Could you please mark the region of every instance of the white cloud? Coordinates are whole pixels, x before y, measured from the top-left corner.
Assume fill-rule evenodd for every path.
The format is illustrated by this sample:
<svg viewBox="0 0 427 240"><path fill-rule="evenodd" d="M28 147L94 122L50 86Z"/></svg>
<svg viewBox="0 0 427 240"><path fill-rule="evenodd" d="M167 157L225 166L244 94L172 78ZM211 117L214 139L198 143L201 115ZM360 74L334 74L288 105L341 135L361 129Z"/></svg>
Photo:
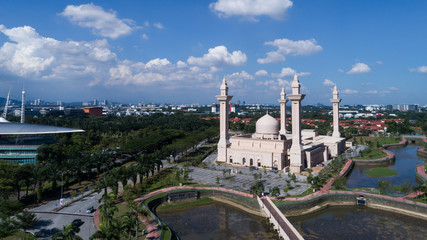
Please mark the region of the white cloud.
<svg viewBox="0 0 427 240"><path fill-rule="evenodd" d="M322 46L318 45L315 39L305 40L301 40L295 41L287 39L276 39L276 40L263 43L266 45L277 47L277 50L268 52L266 57L257 59L257 62L261 64L272 63L283 61L285 61L285 56L288 55L296 56L303 55L309 55L313 54L322 50Z"/></svg>
<svg viewBox="0 0 427 240"><path fill-rule="evenodd" d="M286 68L282 68L281 73L278 74L274 73L272 75L273 77L282 78L287 77L291 77L295 75L296 71L294 69L287 67ZM312 73L306 72L300 72L299 74L298 72L298 76L304 76L309 75Z"/></svg>
<svg viewBox="0 0 427 240"><path fill-rule="evenodd" d="M356 90L349 89L345 89L340 93L347 94L356 94L359 92Z"/></svg>
<svg viewBox="0 0 427 240"><path fill-rule="evenodd" d="M365 83L361 83L361 85L366 86L372 85L372 83L371 82L367 82Z"/></svg>
<svg viewBox="0 0 427 240"><path fill-rule="evenodd" d="M178 60L175 65L165 58L155 58L144 63L125 60L118 60L116 54L111 51L107 39L88 42L66 41L60 41L50 38L40 36L34 28L27 26L8 29L0 24L0 32L10 39L0 46L0 73L4 73L25 78L34 81L42 81L54 84L58 82L62 87L66 82L76 86L93 86L97 85L122 86L130 85L143 86L159 86L164 89L179 88L211 88L221 81L214 73L210 66L193 66ZM250 79L250 75L243 71L240 76Z"/></svg>
<svg viewBox="0 0 427 240"><path fill-rule="evenodd" d="M268 72L266 70L260 69L262 70L258 70L254 75L258 77L268 76Z"/></svg>
<svg viewBox="0 0 427 240"><path fill-rule="evenodd" d="M323 81L323 85L328 86L333 86L336 84L334 82L328 79L326 79Z"/></svg>
<svg viewBox="0 0 427 240"><path fill-rule="evenodd" d="M365 92L367 94L378 94L378 91L376 90L373 90Z"/></svg>
<svg viewBox="0 0 427 240"><path fill-rule="evenodd" d="M117 13L111 10L108 12L105 11L100 7L93 4L83 4L78 6L72 5L68 5L60 15L64 16L72 22L80 26L90 28L93 30L94 34L113 39L126 35L130 34L134 29L133 25L133 21L126 19L120 19L117 17Z"/></svg>
<svg viewBox="0 0 427 240"><path fill-rule="evenodd" d="M376 61L376 64L378 65L382 65L385 64L381 61Z"/></svg>
<svg viewBox="0 0 427 240"><path fill-rule="evenodd" d="M367 73L371 72L371 70L369 66L367 64L363 63L356 63L351 67L353 68L346 73L349 74L358 74Z"/></svg>
<svg viewBox="0 0 427 240"><path fill-rule="evenodd" d="M159 29L163 29L164 27L161 23L157 22L152 24L154 25L153 26Z"/></svg>
<svg viewBox="0 0 427 240"><path fill-rule="evenodd" d="M412 68L408 70L411 72L426 73L427 73L427 66L420 66L416 68Z"/></svg>
<svg viewBox="0 0 427 240"><path fill-rule="evenodd" d="M227 82L228 83L230 87L242 88L246 87L245 82L245 81L250 80L254 80L254 77L245 71L240 71L242 72L236 72L226 76Z"/></svg>
<svg viewBox="0 0 427 240"><path fill-rule="evenodd" d="M389 90L395 91L400 90L396 87L389 87Z"/></svg>
<svg viewBox="0 0 427 240"><path fill-rule="evenodd" d="M239 66L244 64L247 60L246 54L240 51L234 51L230 54L225 46L217 46L213 48L210 48L207 53L202 56L204 57L195 57L191 56L187 59L187 63L192 65L203 66L213 66L217 67L228 66Z"/></svg>
<svg viewBox="0 0 427 240"><path fill-rule="evenodd" d="M150 38L145 34L143 34L141 35L142 39L147 40Z"/></svg>
<svg viewBox="0 0 427 240"><path fill-rule="evenodd" d="M345 72L345 71L341 69L337 69L337 71L341 72Z"/></svg>
<svg viewBox="0 0 427 240"><path fill-rule="evenodd" d="M281 19L284 17L287 10L292 7L293 3L289 0L219 0L209 5L210 9L216 13L220 17L240 16L244 18L249 20L256 21L256 17L263 15L269 16L276 19Z"/></svg>
<svg viewBox="0 0 427 240"><path fill-rule="evenodd" d="M25 77L30 77L34 80L61 79L66 79L80 76L92 76L96 75L102 78L105 74L104 70L116 63L116 55L110 51L108 42L105 40L98 40L89 42L65 41L59 41L52 38L42 37L36 32L34 28L27 26L8 29L4 26L0 24L0 31L10 39L10 42L5 42L0 49L0 68L18 76Z"/></svg>

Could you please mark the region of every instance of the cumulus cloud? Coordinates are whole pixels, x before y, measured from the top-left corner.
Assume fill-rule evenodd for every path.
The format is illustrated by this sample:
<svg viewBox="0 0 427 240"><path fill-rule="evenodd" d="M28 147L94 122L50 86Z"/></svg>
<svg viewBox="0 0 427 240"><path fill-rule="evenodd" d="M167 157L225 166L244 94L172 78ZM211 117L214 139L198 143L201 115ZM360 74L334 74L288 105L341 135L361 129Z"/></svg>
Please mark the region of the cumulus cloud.
<svg viewBox="0 0 427 240"><path fill-rule="evenodd" d="M340 93L347 94L356 94L359 92L356 90L349 89L345 89Z"/></svg>
<svg viewBox="0 0 427 240"><path fill-rule="evenodd" d="M192 65L203 66L212 66L216 67L229 66L239 66L244 64L247 60L246 54L240 51L234 51L230 54L225 46L218 46L209 49L208 52L201 57L195 57L191 56L187 59L187 63Z"/></svg>
<svg viewBox="0 0 427 240"><path fill-rule="evenodd" d="M126 19L120 19L117 17L117 13L111 10L107 13L102 7L91 4L83 4L78 6L72 5L68 5L60 15L65 17L72 22L80 26L90 28L93 30L94 34L113 39L126 35L130 34L134 30L133 21Z"/></svg>
<svg viewBox="0 0 427 240"><path fill-rule="evenodd" d="M279 78L290 77L294 76L296 72L294 69L287 67L286 68L282 68L281 72L277 74L278 73L273 73L272 76L275 77ZM312 73L306 72L301 72L297 74L299 75L297 76L304 76L309 75Z"/></svg>
<svg viewBox="0 0 427 240"><path fill-rule="evenodd" d="M348 74L360 74L367 73L371 72L371 71L370 67L367 64L363 63L358 62L360 63L355 63L352 67L347 73Z"/></svg>
<svg viewBox="0 0 427 240"><path fill-rule="evenodd" d="M42 81L54 84L55 82L70 83L74 86L93 86L97 85L118 86L134 85L139 86L159 86L165 89L180 88L207 88L214 87L221 81L215 73L215 66L189 64L183 61L178 61L174 64L165 58L155 58L144 63L118 59L115 53L111 51L111 47L106 39L87 42L83 41L60 41L39 35L34 28L27 26L8 29L0 24L0 33L5 35L9 39L0 48L0 72L29 79L33 81ZM228 63L232 64L236 63L235 57L238 53L226 55L221 61L211 61L219 65ZM243 71L238 74L241 79L253 79L251 75Z"/></svg>
<svg viewBox="0 0 427 240"><path fill-rule="evenodd" d="M278 62L285 61L285 56L288 55L296 56L303 55L309 55L313 54L322 50L322 46L318 45L315 39L305 40L301 40L295 41L287 39L275 39L277 40L265 42L264 45L268 45L272 46L277 47L277 50L268 52L266 57L257 59L257 62L261 64L272 63Z"/></svg>
<svg viewBox="0 0 427 240"><path fill-rule="evenodd" d="M258 77L268 76L268 72L266 70L260 69L262 70L258 70L254 75Z"/></svg>
<svg viewBox="0 0 427 240"><path fill-rule="evenodd" d="M334 82L328 79L326 79L323 81L323 85L328 86L333 86L336 84Z"/></svg>
<svg viewBox="0 0 427 240"><path fill-rule="evenodd" d="M163 29L164 27L161 23L157 22L155 23L153 23L153 25L154 27L159 29Z"/></svg>
<svg viewBox="0 0 427 240"><path fill-rule="evenodd" d="M256 21L256 17L263 15L269 16L276 19L281 19L284 17L287 10L292 7L293 3L291 0L219 0L209 5L210 9L216 13L220 17L240 16L244 18L249 20Z"/></svg>
<svg viewBox="0 0 427 240"><path fill-rule="evenodd" d="M420 66L416 68L412 68L408 70L411 72L426 73L427 73L427 66Z"/></svg>
<svg viewBox="0 0 427 240"><path fill-rule="evenodd" d="M59 41L52 38L43 37L38 34L34 28L27 26L8 29L4 25L0 25L0 32L7 36L11 42L5 42L0 49L0 69L4 70L21 77L30 77L35 80L52 79L63 79L72 78L78 76L92 76L97 75L103 78L104 69L116 63L116 54L110 51L108 42L105 40L98 40L89 42L81 41Z"/></svg>
<svg viewBox="0 0 427 240"><path fill-rule="evenodd" d="M236 72L226 76L227 82L229 85L229 86L237 88L246 88L245 81L251 80L254 80L254 77L250 74L245 71L240 71L242 72Z"/></svg>
<svg viewBox="0 0 427 240"><path fill-rule="evenodd" d="M150 38L145 34L143 34L141 35L142 39L147 40Z"/></svg>

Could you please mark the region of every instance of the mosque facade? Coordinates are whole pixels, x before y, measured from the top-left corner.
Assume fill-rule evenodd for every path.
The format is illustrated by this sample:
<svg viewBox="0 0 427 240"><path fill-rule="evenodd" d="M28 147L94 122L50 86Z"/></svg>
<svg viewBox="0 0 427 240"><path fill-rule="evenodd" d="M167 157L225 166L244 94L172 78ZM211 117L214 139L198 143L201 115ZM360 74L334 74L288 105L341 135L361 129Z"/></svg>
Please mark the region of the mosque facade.
<svg viewBox="0 0 427 240"><path fill-rule="evenodd" d="M333 131L332 136L326 136L318 135L317 131L313 129L301 130L301 102L306 95L300 93L300 83L296 74L292 83L292 94L287 96L283 88L278 101L280 104L280 127L278 121L267 113L256 122L256 132L252 134L246 134L229 137L228 114L229 101L233 98L228 93L228 87L225 78L224 78L220 88L221 94L216 97L220 103L220 138L218 144L218 156L217 161L224 162L228 164L246 166L263 167L299 173L305 169L313 167L333 157L337 156L345 151L345 138L340 138L339 127L339 103L338 92L336 86L334 87L333 94L331 101L333 105ZM286 124L286 104L289 98L291 102L292 114L292 132L288 133L285 128Z"/></svg>

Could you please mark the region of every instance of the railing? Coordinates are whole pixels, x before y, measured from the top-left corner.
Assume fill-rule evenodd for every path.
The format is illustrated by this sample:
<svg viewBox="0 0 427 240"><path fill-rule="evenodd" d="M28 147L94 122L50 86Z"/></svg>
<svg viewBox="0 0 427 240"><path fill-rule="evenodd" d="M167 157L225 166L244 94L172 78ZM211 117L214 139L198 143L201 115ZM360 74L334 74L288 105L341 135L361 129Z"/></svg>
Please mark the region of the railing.
<svg viewBox="0 0 427 240"><path fill-rule="evenodd" d="M163 233L163 227L162 223L154 213L143 203L142 204L143 208L148 212L151 217L155 220L160 228L160 234L159 239L162 239Z"/></svg>
<svg viewBox="0 0 427 240"><path fill-rule="evenodd" d="M277 227L279 234L279 235L285 239L296 240L302 240L304 239L300 234L287 219L283 214L275 205L271 200L269 197L264 197L266 198L260 199L257 195L257 199L261 207L269 218L271 223Z"/></svg>

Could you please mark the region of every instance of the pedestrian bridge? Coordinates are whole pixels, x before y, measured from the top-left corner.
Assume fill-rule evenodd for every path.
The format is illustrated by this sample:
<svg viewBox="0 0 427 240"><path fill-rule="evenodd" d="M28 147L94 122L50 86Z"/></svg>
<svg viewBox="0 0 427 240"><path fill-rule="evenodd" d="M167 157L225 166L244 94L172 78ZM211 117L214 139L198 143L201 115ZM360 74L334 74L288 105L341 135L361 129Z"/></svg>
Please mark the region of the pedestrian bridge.
<svg viewBox="0 0 427 240"><path fill-rule="evenodd" d="M302 240L304 239L300 234L287 219L271 200L268 196L263 197L261 198L257 196L257 199L262 211L264 211L270 222L278 232L280 237L286 240Z"/></svg>

